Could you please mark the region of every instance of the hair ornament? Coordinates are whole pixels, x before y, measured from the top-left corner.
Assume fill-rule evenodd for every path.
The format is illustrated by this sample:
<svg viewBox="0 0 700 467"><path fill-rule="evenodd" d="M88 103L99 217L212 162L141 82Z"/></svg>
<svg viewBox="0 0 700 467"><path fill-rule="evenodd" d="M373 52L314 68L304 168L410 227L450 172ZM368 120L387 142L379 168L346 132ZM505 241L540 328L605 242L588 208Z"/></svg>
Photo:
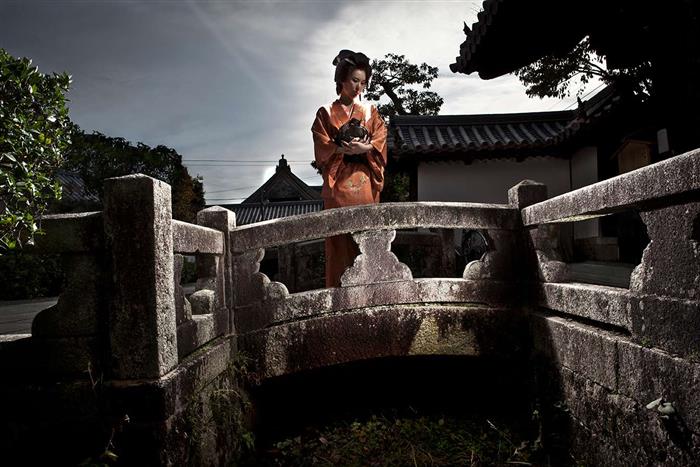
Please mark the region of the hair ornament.
<svg viewBox="0 0 700 467"><path fill-rule="evenodd" d="M364 54L360 52L356 52L343 48L333 60L332 64L336 66L335 81L339 82L343 73L341 71L344 66L358 67L359 66L370 68L369 58ZM368 74L371 74L371 70Z"/></svg>

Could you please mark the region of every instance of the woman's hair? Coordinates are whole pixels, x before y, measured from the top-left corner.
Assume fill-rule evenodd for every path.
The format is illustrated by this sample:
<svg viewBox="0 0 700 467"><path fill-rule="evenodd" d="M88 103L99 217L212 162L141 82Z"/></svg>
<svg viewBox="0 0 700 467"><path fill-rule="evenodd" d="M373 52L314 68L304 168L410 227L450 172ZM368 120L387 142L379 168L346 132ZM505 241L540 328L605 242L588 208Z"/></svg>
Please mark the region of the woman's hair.
<svg viewBox="0 0 700 467"><path fill-rule="evenodd" d="M368 84L372 73L372 69L368 57L362 53L345 49L340 51L338 55L334 58L333 63L336 67L335 73L336 93L340 95L342 88L342 83L346 81L352 72L357 69L363 70L366 75L366 79Z"/></svg>

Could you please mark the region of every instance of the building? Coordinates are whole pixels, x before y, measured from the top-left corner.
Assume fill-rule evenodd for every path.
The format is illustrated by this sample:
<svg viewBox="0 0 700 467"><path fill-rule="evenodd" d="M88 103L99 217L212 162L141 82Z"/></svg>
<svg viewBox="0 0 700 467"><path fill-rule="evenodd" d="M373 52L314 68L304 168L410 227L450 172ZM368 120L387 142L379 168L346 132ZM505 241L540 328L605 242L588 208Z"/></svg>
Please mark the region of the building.
<svg viewBox="0 0 700 467"><path fill-rule="evenodd" d="M644 77L649 96L645 99L627 99L626 111L609 120L609 124L600 128L597 145L598 179L603 180L646 164L688 151L700 145L700 115L696 110L700 103L700 3L693 0L671 0L661 5L650 0L631 2L626 0L590 1L585 6L554 0L485 0L477 22L470 27L464 26L465 40L459 47L459 54L450 68L455 73L478 73L481 78L490 79L507 74L547 56L564 56L585 38L606 63L608 69L621 71L617 84L619 90L639 88L639 78L634 78L636 69ZM633 207L624 213L601 218L596 229L600 238L615 239L619 250L619 259L637 265L648 240L646 229Z"/></svg>
<svg viewBox="0 0 700 467"><path fill-rule="evenodd" d="M550 197L650 163L656 157L654 145L644 131L631 132L630 121L636 121L640 110L633 100L608 87L586 101L579 103L578 109L565 111L501 114L425 116L393 116L390 123L392 137L388 140L392 162L411 175L411 199L422 201L459 201L505 203L507 189L524 179L532 179L548 184Z"/></svg>
<svg viewBox="0 0 700 467"><path fill-rule="evenodd" d="M577 109L565 111L501 114L432 116L396 116L391 119L391 137L388 141L392 162L411 177L411 199L421 201L451 201L493 203L506 203L507 190L524 179L546 183L550 197L555 196L646 165L660 157L654 139L655 133L644 125L645 113L636 99L609 86L586 101L580 101ZM630 262L638 262L639 248L620 254L617 226L606 226L606 221L592 220L573 225L570 244L566 248L573 258L575 249L580 260L617 260L621 258Z"/></svg>
<svg viewBox="0 0 700 467"><path fill-rule="evenodd" d="M242 203L219 205L233 211L236 215L236 225L242 225L290 216L320 211L323 207L323 202L320 193L321 187L308 185L293 173L283 154L277 166L274 174L247 198Z"/></svg>
<svg viewBox="0 0 700 467"><path fill-rule="evenodd" d="M609 69L622 70L643 66L647 67L652 91L647 103L647 122L658 134L658 152L666 156L682 153L700 145L697 129L700 124L700 116L696 110L700 104L700 19L700 3L694 0L670 0L662 4L649 0L594 0L581 4L551 0L486 0L476 22L470 27L464 26L465 40L459 47L459 54L450 68L455 73L477 73L483 79L492 79L512 72L545 56L561 56L570 52L581 40L588 37L592 48L604 58Z"/></svg>

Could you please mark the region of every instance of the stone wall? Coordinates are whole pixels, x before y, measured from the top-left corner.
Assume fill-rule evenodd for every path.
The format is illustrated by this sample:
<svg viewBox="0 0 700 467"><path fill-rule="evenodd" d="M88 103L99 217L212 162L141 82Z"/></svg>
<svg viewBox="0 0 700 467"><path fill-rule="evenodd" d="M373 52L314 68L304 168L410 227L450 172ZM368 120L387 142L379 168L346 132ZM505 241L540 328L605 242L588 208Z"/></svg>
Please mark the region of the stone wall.
<svg viewBox="0 0 700 467"><path fill-rule="evenodd" d="M623 333L605 330L573 320L534 312L531 323L534 341L533 368L537 369L538 397L545 421L545 433L567 433L570 453L576 461L589 465L696 465L700 455L700 404L697 396L700 390L700 362L675 357L662 350L637 344Z"/></svg>

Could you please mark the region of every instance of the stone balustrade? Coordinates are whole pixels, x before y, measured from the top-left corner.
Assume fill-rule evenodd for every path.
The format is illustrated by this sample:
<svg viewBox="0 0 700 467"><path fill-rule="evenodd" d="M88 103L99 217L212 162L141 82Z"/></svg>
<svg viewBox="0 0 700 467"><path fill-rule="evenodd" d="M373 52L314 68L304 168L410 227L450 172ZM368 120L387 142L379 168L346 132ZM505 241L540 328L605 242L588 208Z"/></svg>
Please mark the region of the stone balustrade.
<svg viewBox="0 0 700 467"><path fill-rule="evenodd" d="M547 200L545 186L529 183L519 185L524 233L540 282L532 285L533 299L529 306L533 363L540 385L543 420L559 416L552 407L565 402L569 415L570 453L591 464L622 465L654 463L660 465L690 465L697 462L697 435L700 431L700 409L698 398L700 367L700 151L696 150ZM641 263L633 270L629 289L571 282L568 265L562 262L557 239L561 224L625 211L636 210L645 224L650 241L643 252ZM672 408L673 416L662 416L650 402L660 400Z"/></svg>
<svg viewBox="0 0 700 467"><path fill-rule="evenodd" d="M258 248L265 248L342 234L373 230L404 229L419 227L430 228L463 228L513 230L518 228L519 222L516 210L507 205L468 203L430 202L416 202L412 203L389 203L349 207L272 220L239 227L232 236L232 247L235 254Z"/></svg>
<svg viewBox="0 0 700 467"><path fill-rule="evenodd" d="M631 334L636 341L650 343L665 350L682 355L700 354L700 341L697 330L700 326L700 152L697 150L546 200L546 188L533 184L525 184L519 188L530 192L528 202L521 204L523 221L531 247L536 253L538 269L542 283L537 287L538 303L549 309L613 326ZM595 285L570 283L567 267L560 259L562 255L557 250L558 227L561 223L577 221L632 209L638 211L646 227L650 241L643 254L641 262L633 271L629 290Z"/></svg>
<svg viewBox="0 0 700 467"><path fill-rule="evenodd" d="M81 374L91 365L94 371L102 371L102 362L99 357L103 349L100 337L103 312L107 304L103 293L105 281L105 242L102 212L83 213L45 216L42 220L42 226L48 235L37 237L37 251L43 253L60 253L65 276L63 290L55 305L39 313L32 322L32 344L17 342L19 348L26 349L26 357L18 360L19 366L24 366L20 371L33 372L37 371L52 374Z"/></svg>
<svg viewBox="0 0 700 467"><path fill-rule="evenodd" d="M541 199L535 204L529 202L523 210L523 222L526 227L547 223L573 221L616 212L629 208L648 210L666 205L681 204L686 200L700 200L700 150L695 150L690 152L566 193L546 200Z"/></svg>
<svg viewBox="0 0 700 467"><path fill-rule="evenodd" d="M517 298L512 249L515 244L520 223L518 209L508 205L465 203L420 202L416 203L391 203L350 207L273 220L240 227L232 232L230 240L233 252L234 290L234 314L238 331L244 333L282 322L359 308L392 304L466 302L497 304L514 303ZM351 233L361 252L353 264L343 275L340 287L290 294L284 284L271 281L258 270L266 248ZM461 279L439 278L414 279L411 270L397 259L390 249L397 230L411 228L484 229L488 238L489 250L482 259L468 264Z"/></svg>
<svg viewBox="0 0 700 467"><path fill-rule="evenodd" d="M46 371L59 374L82 374L89 368L91 372L109 374L111 378L125 380L160 377L169 372L188 355L208 342L231 332L230 301L231 282L228 249L228 234L235 226L233 212L220 208L205 209L198 214L199 225L173 220L171 216L170 186L141 174L107 180L105 186L105 208L103 212L51 215L42 218L43 235L37 237L36 254L60 253L66 277L57 305L38 313L33 322L31 339L15 343L14 347L29 349L30 361L19 359L28 371ZM180 284L183 255L196 256L197 280L194 293L187 298Z"/></svg>

